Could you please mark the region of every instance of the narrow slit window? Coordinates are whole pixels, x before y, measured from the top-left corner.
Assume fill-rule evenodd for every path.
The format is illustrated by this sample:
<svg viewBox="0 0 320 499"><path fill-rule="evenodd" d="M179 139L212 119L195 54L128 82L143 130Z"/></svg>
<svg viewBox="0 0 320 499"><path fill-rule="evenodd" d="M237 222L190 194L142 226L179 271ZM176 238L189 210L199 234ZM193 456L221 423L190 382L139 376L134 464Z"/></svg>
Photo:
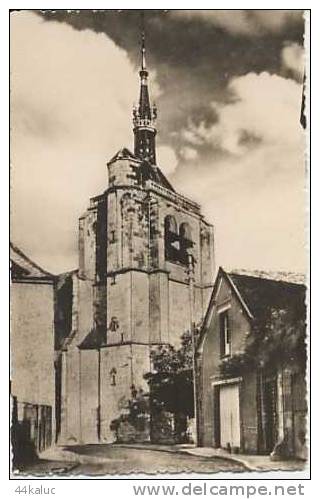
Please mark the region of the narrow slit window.
<svg viewBox="0 0 320 499"><path fill-rule="evenodd" d="M116 386L116 378L117 370L114 368L112 368L110 372L111 387L112 386Z"/></svg>
<svg viewBox="0 0 320 499"><path fill-rule="evenodd" d="M114 243L116 242L115 231L116 230L111 230L110 233L110 243Z"/></svg>

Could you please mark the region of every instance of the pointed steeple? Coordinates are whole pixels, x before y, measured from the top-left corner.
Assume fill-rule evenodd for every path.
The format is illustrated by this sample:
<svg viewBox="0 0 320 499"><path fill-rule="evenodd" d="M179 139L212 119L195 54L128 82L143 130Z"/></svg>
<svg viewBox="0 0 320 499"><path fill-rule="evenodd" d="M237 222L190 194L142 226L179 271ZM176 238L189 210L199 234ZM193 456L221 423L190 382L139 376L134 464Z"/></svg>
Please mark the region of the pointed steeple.
<svg viewBox="0 0 320 499"><path fill-rule="evenodd" d="M141 39L141 67L139 72L140 78L140 93L138 106L133 108L134 142L134 149L135 155L141 159L145 160L154 165L156 164L155 137L156 133L155 123L157 115L157 111L154 105L151 109L148 87L148 73L146 65L146 60L145 37L144 27L142 24Z"/></svg>

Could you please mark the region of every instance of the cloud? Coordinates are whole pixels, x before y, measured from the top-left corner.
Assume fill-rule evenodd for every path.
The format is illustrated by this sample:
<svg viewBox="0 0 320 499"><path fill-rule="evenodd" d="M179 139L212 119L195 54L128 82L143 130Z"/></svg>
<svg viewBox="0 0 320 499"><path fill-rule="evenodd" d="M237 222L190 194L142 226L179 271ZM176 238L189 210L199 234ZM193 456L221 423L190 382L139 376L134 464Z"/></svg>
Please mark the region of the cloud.
<svg viewBox="0 0 320 499"><path fill-rule="evenodd" d="M252 20L266 30L272 33L278 33L285 27L291 24L301 21L303 14L303 10L255 10L248 13Z"/></svg>
<svg viewBox="0 0 320 499"><path fill-rule="evenodd" d="M157 163L165 175L169 175L173 173L175 170L177 166L178 161L177 156L175 152L171 147L164 145L160 145L157 149Z"/></svg>
<svg viewBox="0 0 320 499"><path fill-rule="evenodd" d="M278 33L286 26L297 22L301 22L302 15L302 11L288 10L218 10L179 10L171 12L173 16L178 19L198 19L202 21L224 29L228 32L235 35L256 36L264 35L267 33Z"/></svg>
<svg viewBox="0 0 320 499"><path fill-rule="evenodd" d="M284 68L288 69L292 71L295 77L296 77L300 80L302 80L304 72L305 58L304 48L300 45L296 43L287 43L283 48L281 53L281 57Z"/></svg>
<svg viewBox="0 0 320 499"><path fill-rule="evenodd" d="M66 23L48 22L30 12L22 11L11 14L12 155L12 237L15 242L41 265L55 272L77 267L77 219L87 207L89 198L103 191L107 186L106 162L123 144L132 149L131 107L138 95L138 76L125 51L119 48L107 35L87 30L76 30ZM229 80L227 92L219 93L210 77L212 72L202 75L206 90L185 73L175 73L174 83L163 80L160 88L151 83L151 93L171 98L160 106L166 121L161 121L162 141L169 126L177 135L173 137L167 131L167 139L158 148L158 162L177 190L200 202L208 218L216 227L216 262L231 267L302 270L304 250L304 141L299 123L301 100L301 86L296 81L265 72L244 74L249 61L242 61L241 75ZM210 102L214 123L199 114L199 106ZM180 131L186 121L177 120L178 113L196 118ZM162 74L178 66L175 62L160 66ZM191 110L180 103L195 103ZM182 92L181 80L189 86ZM157 75L153 73L150 79L157 83ZM170 142L176 149L177 154L168 146ZM276 50L284 48L282 40ZM286 65L290 63L286 52Z"/></svg>
<svg viewBox="0 0 320 499"><path fill-rule="evenodd" d="M198 153L197 150L189 146L185 146L180 150L180 154L184 160L193 160L197 158L198 157Z"/></svg>
<svg viewBox="0 0 320 499"><path fill-rule="evenodd" d="M288 143L295 144L299 142L301 134L298 124L300 111L299 104L301 100L301 86L291 79L287 79L264 72L259 74L251 73L244 76L233 78L229 83L228 88L233 97L232 102L225 104L220 104L216 102L211 103L219 117L218 122L210 127L206 126L202 123L182 131L182 137L191 142L210 143L230 154L241 155L245 154L252 146L261 141L266 145L271 145Z"/></svg>
<svg viewBox="0 0 320 499"><path fill-rule="evenodd" d="M188 121L188 127L182 130L180 136L181 134L181 139L185 142L194 146L198 146L202 145L205 141L206 139L206 131L207 129L204 123L205 122L200 122L200 123L196 128L194 125L191 120L190 118Z"/></svg>
<svg viewBox="0 0 320 499"><path fill-rule="evenodd" d="M244 268L305 270L304 262L305 186L304 153L305 141L299 120L301 103L301 86L295 81L266 73L259 74L251 73L231 80L228 87L233 96L232 102L224 104L212 103L218 115L218 122L211 127L195 126L188 132L196 136L213 149L203 165L202 174L197 177L197 196L194 184L194 169L199 167L198 161L187 170L179 170L180 176L175 177L187 195L195 197L201 203L206 214L216 227L217 262L230 268L235 267L240 254Z"/></svg>
<svg viewBox="0 0 320 499"><path fill-rule="evenodd" d="M103 33L97 34L90 30L77 31L65 23L46 22L40 17L28 11L11 13L11 34L12 168L12 239L41 264L53 271L60 271L77 266L77 220L88 204L89 198L103 191L107 186L107 176L106 161L112 157L119 148L125 145L132 149L132 133L131 108L138 97L139 83L138 75L125 52ZM160 93L160 87L155 85L156 95ZM154 82L156 78L154 71L150 77ZM172 155L169 169L175 163ZM168 147L165 155L171 155Z"/></svg>

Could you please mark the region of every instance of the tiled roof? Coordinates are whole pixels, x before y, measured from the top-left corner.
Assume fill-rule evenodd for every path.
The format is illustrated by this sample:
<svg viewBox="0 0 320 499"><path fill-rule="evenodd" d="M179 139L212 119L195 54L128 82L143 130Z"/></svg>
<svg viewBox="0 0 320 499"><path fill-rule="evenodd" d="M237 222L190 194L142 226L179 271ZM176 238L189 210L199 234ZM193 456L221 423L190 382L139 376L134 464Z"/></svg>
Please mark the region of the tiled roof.
<svg viewBox="0 0 320 499"><path fill-rule="evenodd" d="M125 148L120 149L111 159L108 163L108 165L118 160L129 159L133 159L137 161L138 161L138 159L128 148L124 147Z"/></svg>
<svg viewBox="0 0 320 499"><path fill-rule="evenodd" d="M152 181L162 186L167 189L172 191L175 192L174 188L173 187L162 172L159 167L150 165L147 161L143 161L140 167L141 174L143 181L151 180Z"/></svg>
<svg viewBox="0 0 320 499"><path fill-rule="evenodd" d="M10 244L10 250L11 270L12 280L23 278L27 279L30 278L48 279L53 280L55 276L42 268L25 255L18 247L11 243Z"/></svg>
<svg viewBox="0 0 320 499"><path fill-rule="evenodd" d="M200 346L210 326L211 314L216 302L216 295L219 288L220 279L224 277L232 288L242 308L244 309L250 320L261 324L268 319L271 310L290 310L299 319L304 318L306 311L305 299L306 295L306 289L305 285L284 281L253 276L238 272L227 272L221 267L220 267L216 278L206 314L202 324L198 345Z"/></svg>
<svg viewBox="0 0 320 499"><path fill-rule="evenodd" d="M274 309L287 309L296 310L297 314L301 312L305 306L305 299L306 289L304 285L285 281L258 277L233 272L227 274L239 292L243 300L255 319L260 319L264 317L267 310Z"/></svg>
<svg viewBox="0 0 320 499"><path fill-rule="evenodd" d="M300 284L306 284L306 278L305 274L295 272L285 271L270 271L254 270L240 269L236 269L228 272L228 274L237 274L255 277L277 281L281 281L289 283Z"/></svg>
<svg viewBox="0 0 320 499"><path fill-rule="evenodd" d="M155 182L169 190L175 192L173 187L162 172L159 167L151 165L148 161L144 161L138 158L127 148L121 148L111 159L108 163L108 165L112 164L118 160L122 160L126 159L129 160L133 160L139 163L137 167L137 172L142 180L143 181L151 180Z"/></svg>

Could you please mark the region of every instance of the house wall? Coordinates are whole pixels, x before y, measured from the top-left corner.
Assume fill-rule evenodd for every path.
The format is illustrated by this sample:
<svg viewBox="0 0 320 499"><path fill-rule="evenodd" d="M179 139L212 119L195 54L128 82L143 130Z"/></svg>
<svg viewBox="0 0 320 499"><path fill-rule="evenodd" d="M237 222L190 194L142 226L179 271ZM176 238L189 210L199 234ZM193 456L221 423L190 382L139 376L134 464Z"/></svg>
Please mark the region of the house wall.
<svg viewBox="0 0 320 499"><path fill-rule="evenodd" d="M278 445L275 451L283 455L289 454L302 459L308 459L307 432L307 415L308 411L307 402L307 389L305 372L302 366L296 364L292 365L287 365L278 366L278 399L277 403L278 423Z"/></svg>
<svg viewBox="0 0 320 499"><path fill-rule="evenodd" d="M228 310L231 339L231 356L240 353L244 350L246 337L251 329L251 322L235 291L225 276L221 272L215 286L215 294L212 300L205 333L199 349L200 360L198 365L199 371L199 392L201 398L198 404L200 412L199 418L200 444L206 446L220 446L219 433L220 410L219 405L219 390L227 383L239 383L240 435L241 451L245 453L271 453L282 458L293 456L307 458L306 433L306 416L307 412L306 393L305 368L296 361L284 362L277 361L261 370L238 369L233 380L231 372L229 377L220 373L219 365L221 365L219 311Z"/></svg>
<svg viewBox="0 0 320 499"><path fill-rule="evenodd" d="M259 433L258 420L257 391L257 374L248 372L242 377L242 381L240 387L240 412L241 430L242 450L244 453L253 454L258 452L258 437Z"/></svg>
<svg viewBox="0 0 320 499"><path fill-rule="evenodd" d="M229 322L231 334L231 353L234 354L243 351L246 335L250 330L250 323L233 291L224 278L222 278L217 290L216 301L206 334L203 345L201 357L202 359L201 374L200 378L202 398L201 402L200 431L200 440L203 446L217 446L218 442L215 439L215 433L214 429L215 419L219 414L215 405L214 389L212 385L214 381L218 381L222 379L219 368L221 362L220 351L220 337L219 310L228 307L229 315ZM257 414L256 401L256 387L254 375L242 378L240 385L240 409L241 443L244 448L256 449L257 429L256 412Z"/></svg>
<svg viewBox="0 0 320 499"><path fill-rule="evenodd" d="M12 393L19 401L52 406L54 411L55 392L54 385L54 321L53 284L40 284L36 282L24 283L14 282L11 287L11 341L12 363L11 367L12 379Z"/></svg>
<svg viewBox="0 0 320 499"><path fill-rule="evenodd" d="M292 384L293 417L293 451L295 456L304 459L308 459L307 432L307 416L308 412L307 399L307 386L305 373L302 368L300 371L293 373Z"/></svg>
<svg viewBox="0 0 320 499"><path fill-rule="evenodd" d="M42 450L53 442L55 437L55 381L54 358L54 299L53 282L47 284L36 279L24 282L13 282L11 286L11 393L14 399L17 420L13 419L13 423L25 427L25 438L30 439L37 451Z"/></svg>

